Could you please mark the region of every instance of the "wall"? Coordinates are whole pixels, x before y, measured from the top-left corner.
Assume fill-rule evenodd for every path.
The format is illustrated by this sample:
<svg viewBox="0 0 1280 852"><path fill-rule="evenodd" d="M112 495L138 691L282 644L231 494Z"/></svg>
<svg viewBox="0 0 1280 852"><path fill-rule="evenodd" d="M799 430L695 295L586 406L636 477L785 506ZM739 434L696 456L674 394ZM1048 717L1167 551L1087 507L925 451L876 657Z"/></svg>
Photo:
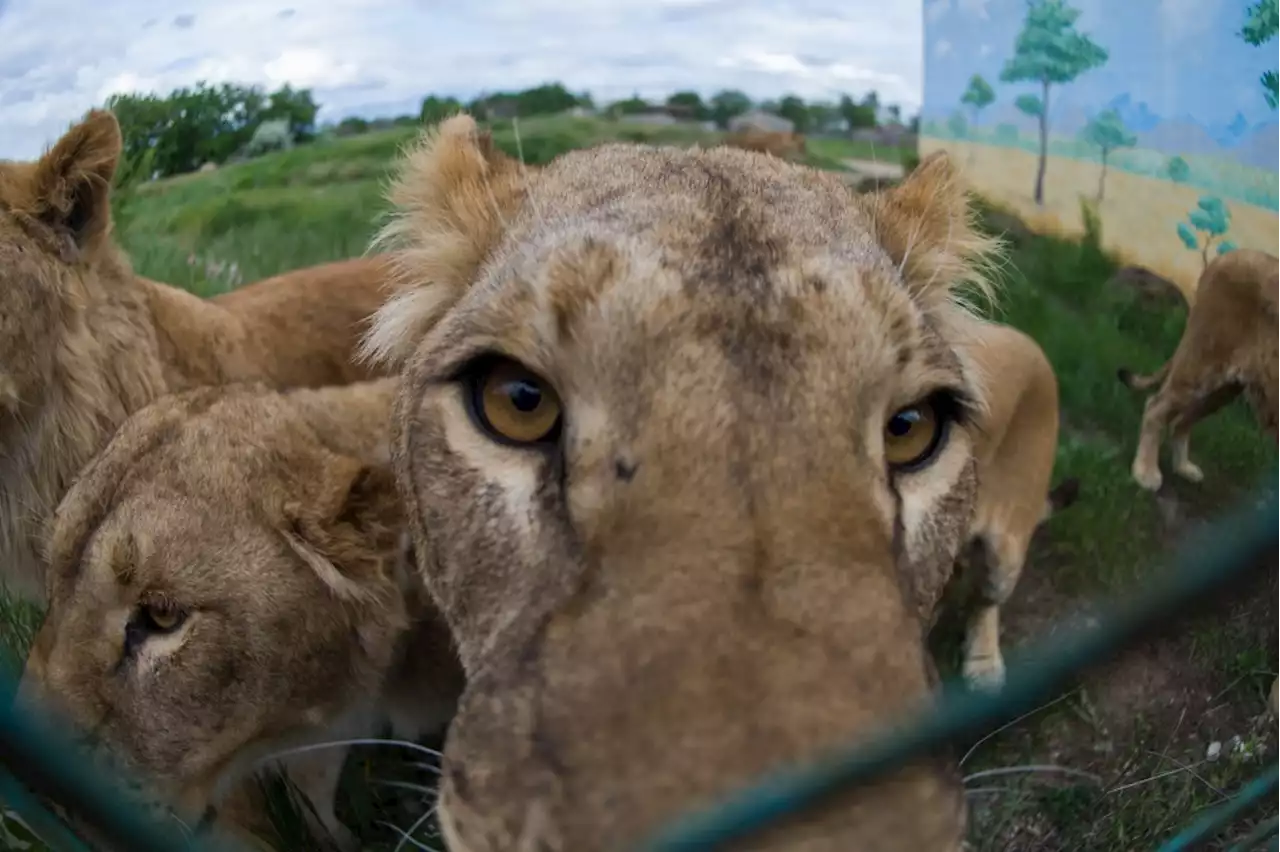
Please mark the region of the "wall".
<svg viewBox="0 0 1280 852"><path fill-rule="evenodd" d="M1083 205L1099 213L1103 243L1129 263L1145 266L1191 292L1205 262L1220 251L1244 246L1279 254L1278 155L1276 0L925 0L925 85L920 142L921 157L943 147L952 152L979 193L1014 211L1037 231L1077 235L1083 232Z"/></svg>

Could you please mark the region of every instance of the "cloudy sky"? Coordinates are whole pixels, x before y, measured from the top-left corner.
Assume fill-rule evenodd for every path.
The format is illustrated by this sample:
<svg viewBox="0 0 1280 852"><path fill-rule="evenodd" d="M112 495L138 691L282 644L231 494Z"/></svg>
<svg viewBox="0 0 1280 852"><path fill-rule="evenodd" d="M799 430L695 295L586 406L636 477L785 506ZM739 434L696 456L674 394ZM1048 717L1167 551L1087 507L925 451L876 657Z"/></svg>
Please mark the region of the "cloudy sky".
<svg viewBox="0 0 1280 852"><path fill-rule="evenodd" d="M517 89L556 79L603 102L632 95L656 96L691 87L707 94L724 87L740 88L759 98L793 92L807 98L879 90L882 102L899 102L909 114L919 107L922 75L921 0L475 0L471 3L419 0L0 0L0 158L32 158L84 111L115 91L150 90L165 92L200 79L311 87L322 105L321 119L413 112L427 91L467 96L486 90Z"/></svg>

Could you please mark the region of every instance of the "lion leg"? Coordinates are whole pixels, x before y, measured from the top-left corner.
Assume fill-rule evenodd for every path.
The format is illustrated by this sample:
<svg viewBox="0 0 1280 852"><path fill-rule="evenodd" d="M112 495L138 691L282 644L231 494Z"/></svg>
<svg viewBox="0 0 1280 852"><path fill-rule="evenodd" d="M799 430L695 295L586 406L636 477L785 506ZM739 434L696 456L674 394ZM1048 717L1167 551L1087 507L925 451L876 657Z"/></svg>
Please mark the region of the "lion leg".
<svg viewBox="0 0 1280 852"><path fill-rule="evenodd" d="M984 536L983 573L979 591L980 601L968 621L966 628L963 675L970 687L977 689L998 689L1003 685L1005 672L999 637L999 618L1000 608L1010 596L1019 579L1025 559L1026 546L1012 535Z"/></svg>
<svg viewBox="0 0 1280 852"><path fill-rule="evenodd" d="M1158 491L1162 484L1162 476L1159 466L1159 446L1166 425L1172 413L1172 408L1166 388L1149 398L1145 404L1138 445L1131 467L1131 472L1134 479L1141 487L1150 491Z"/></svg>
<svg viewBox="0 0 1280 852"><path fill-rule="evenodd" d="M1240 394L1241 386L1234 382L1219 380L1207 389L1201 388L1191 395L1190 401L1182 407L1170 420L1170 433L1171 461L1175 473L1187 480L1198 483L1203 480L1203 471L1189 459L1189 438L1191 429L1195 424L1218 411Z"/></svg>
<svg viewBox="0 0 1280 852"><path fill-rule="evenodd" d="M1204 475L1202 469L1189 459L1189 441L1191 428L1194 421L1189 417L1177 417L1170 428L1171 465L1175 473L1187 480L1194 483L1199 483L1203 481Z"/></svg>

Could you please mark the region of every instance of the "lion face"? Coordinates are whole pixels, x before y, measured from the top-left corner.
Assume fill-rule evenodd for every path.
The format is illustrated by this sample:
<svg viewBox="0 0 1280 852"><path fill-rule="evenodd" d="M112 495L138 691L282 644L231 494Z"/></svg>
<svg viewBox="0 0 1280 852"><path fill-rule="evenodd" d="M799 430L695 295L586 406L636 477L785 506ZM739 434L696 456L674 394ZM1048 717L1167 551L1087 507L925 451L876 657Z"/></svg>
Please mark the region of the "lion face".
<svg viewBox="0 0 1280 852"><path fill-rule="evenodd" d="M390 570L401 513L389 472L327 448L285 396L258 386L192 392L164 399L136 414L87 468L59 507L50 536L49 610L29 657L21 688L23 700L48 699L105 758L123 764L151 784L146 794L198 815L222 787L264 755L330 725L350 708L354 696L375 695L407 619L400 588Z"/></svg>
<svg viewBox="0 0 1280 852"><path fill-rule="evenodd" d="M98 273L98 261L115 259L106 245L110 225L109 192L121 150L119 125L110 113L95 110L70 130L36 162L0 162L0 414L18 415L39 401L39 394L48 387L55 353L48 340L64 337L59 332L74 325Z"/></svg>
<svg viewBox="0 0 1280 852"><path fill-rule="evenodd" d="M627 848L670 819L774 770L878 731L927 699L931 682L920 615L932 608L969 524L975 488L971 418L980 404L953 289L992 248L970 226L970 211L946 159L934 158L893 192L857 198L834 177L730 148L684 151L617 144L566 154L529 178L461 117L447 122L409 157L393 196L401 215L388 231L400 293L380 313L367 347L406 364L393 419L393 456L424 579L453 631L469 681L446 743L440 815L451 849L477 852ZM752 842L750 849L959 849L964 822L959 780L941 764L924 760Z"/></svg>

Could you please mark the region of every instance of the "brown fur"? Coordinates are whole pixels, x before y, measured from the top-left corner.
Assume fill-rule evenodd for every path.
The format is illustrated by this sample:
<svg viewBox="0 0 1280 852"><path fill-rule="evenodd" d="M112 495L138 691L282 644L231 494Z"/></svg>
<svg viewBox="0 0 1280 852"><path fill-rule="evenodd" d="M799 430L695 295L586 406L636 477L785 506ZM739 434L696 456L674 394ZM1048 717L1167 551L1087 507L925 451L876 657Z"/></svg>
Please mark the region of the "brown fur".
<svg viewBox="0 0 1280 852"><path fill-rule="evenodd" d="M723 141L725 145L772 155L784 159L802 159L807 152L805 137L798 132L770 131L748 128L726 134Z"/></svg>
<svg viewBox="0 0 1280 852"><path fill-rule="evenodd" d="M135 275L112 242L109 189L121 151L119 127L111 113L96 111L70 130L38 162L0 163L0 578L15 591L37 602L44 597L43 569L35 548L43 525L75 475L127 416L162 394L205 384L254 379L282 387L340 384L377 374L350 357L366 319L382 301L382 262L378 257L357 259L286 273L209 300Z"/></svg>
<svg viewBox="0 0 1280 852"><path fill-rule="evenodd" d="M1262 428L1274 442L1277 438L1277 368L1278 282L1280 278L1280 259L1261 251L1237 249L1214 258L1201 274L1180 343L1169 361L1150 376L1136 376L1122 367L1118 378L1134 390L1160 389L1146 401L1132 475L1141 488L1158 491L1164 481L1159 467L1159 448L1166 426L1170 427L1173 472L1195 483L1203 479L1203 471L1188 458L1190 429L1244 392Z"/></svg>
<svg viewBox="0 0 1280 852"><path fill-rule="evenodd" d="M1037 342L1019 330L994 323L981 323L980 343L971 350L986 387L987 412L980 421L976 452L979 488L970 537L983 551L980 603L969 617L963 670L967 681L979 687L999 687L1004 681L1004 665L999 643L999 609L1012 593L1021 573L1032 536L1039 524L1053 512L1073 501L1077 485L1069 479L1047 498L1057 447L1059 423L1058 386L1054 370Z"/></svg>
<svg viewBox="0 0 1280 852"><path fill-rule="evenodd" d="M928 158L900 188L876 196L853 196L838 177L725 146L703 151L615 144L567 153L528 178L462 115L442 123L406 161L392 195L400 214L388 231L399 295L378 313L368 348L406 365L393 416L393 460L424 579L453 633L469 681L446 742L439 814L451 851L518 852L628 848L665 822L767 772L883 729L930 699L932 678L922 633L970 525L976 487L972 429L961 415L930 465L913 473L889 472L882 456L883 429L895 411L945 387L981 408L966 314L954 290L963 280L980 283L994 244L974 230L965 192L945 155ZM741 849L958 851L965 807L955 767L937 756L903 767L791 824L762 833ZM545 378L565 402L564 433L556 446L523 449L492 441L468 413L460 374L484 352L500 352Z"/></svg>
<svg viewBox="0 0 1280 852"><path fill-rule="evenodd" d="M461 684L447 634L427 606L415 574L402 572L403 509L387 462L387 426L395 380L281 393L259 384L206 388L163 398L130 418L67 494L53 521L49 546L52 597L49 612L31 650L21 688L22 700L48 699L100 747L154 786L143 797L166 799L191 821L266 756L287 747L339 738L376 735L380 714L389 713L403 736L415 737L447 722ZM333 816L333 797L346 749L330 748L285 759L291 778L309 797L323 827L351 849L355 841ZM142 605L160 597L190 614L172 634L148 634L129 649L125 624L140 623Z"/></svg>

